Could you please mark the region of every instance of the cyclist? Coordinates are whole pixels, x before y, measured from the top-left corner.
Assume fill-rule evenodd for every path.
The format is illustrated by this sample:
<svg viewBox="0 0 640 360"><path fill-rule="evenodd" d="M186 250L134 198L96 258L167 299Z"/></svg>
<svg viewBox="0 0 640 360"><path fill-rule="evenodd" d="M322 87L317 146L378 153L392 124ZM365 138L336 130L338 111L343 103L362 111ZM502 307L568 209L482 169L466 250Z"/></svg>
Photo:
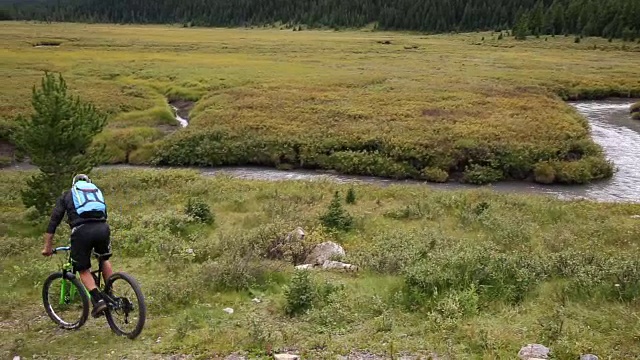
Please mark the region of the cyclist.
<svg viewBox="0 0 640 360"><path fill-rule="evenodd" d="M91 254L94 249L102 263L103 275L105 281L112 275L113 271L109 259L111 255L110 228L107 222L107 214L105 202L101 192L85 174L79 174L73 177L71 189L64 192L57 200L50 219L44 238L45 244L41 255L48 256L52 255L52 244L55 231L66 213L68 223L71 229L70 241L71 245L71 258L74 272L79 272L81 281L90 293L93 306L92 317L98 317L107 308L106 304L99 289L98 289L91 273Z"/></svg>

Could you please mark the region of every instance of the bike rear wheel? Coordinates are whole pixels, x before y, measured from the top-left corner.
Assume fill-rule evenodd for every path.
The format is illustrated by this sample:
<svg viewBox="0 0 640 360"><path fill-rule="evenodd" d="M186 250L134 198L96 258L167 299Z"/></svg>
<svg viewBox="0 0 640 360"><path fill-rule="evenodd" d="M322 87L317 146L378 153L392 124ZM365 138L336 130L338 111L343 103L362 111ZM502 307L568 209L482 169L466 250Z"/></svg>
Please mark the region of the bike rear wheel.
<svg viewBox="0 0 640 360"><path fill-rule="evenodd" d="M51 319L63 329L73 330L81 327L87 320L89 313L89 299L84 287L78 278L65 279L62 272L55 272L48 276L44 283L42 292L44 308Z"/></svg>
<svg viewBox="0 0 640 360"><path fill-rule="evenodd" d="M128 274L123 272L118 272L113 274L106 282L104 292L109 298L109 307L105 314L108 323L114 333L121 336L125 336L131 339L135 338L142 332L146 318L146 306L144 296L138 283L135 278ZM132 317L133 321L129 318Z"/></svg>

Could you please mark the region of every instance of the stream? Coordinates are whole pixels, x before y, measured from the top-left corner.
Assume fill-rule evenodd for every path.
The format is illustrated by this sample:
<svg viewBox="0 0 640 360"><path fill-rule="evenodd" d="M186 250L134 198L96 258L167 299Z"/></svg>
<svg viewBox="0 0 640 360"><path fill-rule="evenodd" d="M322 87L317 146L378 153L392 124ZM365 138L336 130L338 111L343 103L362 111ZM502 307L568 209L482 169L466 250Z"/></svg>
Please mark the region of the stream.
<svg viewBox="0 0 640 360"><path fill-rule="evenodd" d="M199 168L206 175L227 174L238 178L268 180L308 180L327 179L342 183L360 182L385 186L393 184L410 184L446 190L484 188L502 192L540 194L552 195L562 199L586 199L610 202L629 202L640 203L640 121L631 119L629 111L631 104L635 101L628 99L614 100L569 102L580 114L587 118L591 127L593 139L602 146L608 159L614 161L617 171L611 179L584 185L547 185L519 182L502 182L490 185L479 186L456 183L437 184L411 180L399 180L362 176L341 175L328 171L298 170L278 170L270 168L247 167Z"/></svg>
<svg viewBox="0 0 640 360"><path fill-rule="evenodd" d="M275 181L288 180L320 180L325 179L341 183L365 183L386 186L394 184L401 184L430 187L439 190L475 189L482 188L500 192L515 193L543 194L557 197L561 199L585 199L609 202L625 202L640 203L640 121L631 119L629 109L634 100L628 99L614 100L569 102L580 114L587 118L591 127L593 139L602 146L608 159L614 161L617 171L611 179L600 181L585 185L545 185L522 182L501 182L494 184L480 186L456 183L437 184L411 180L400 180L363 176L343 175L328 171L300 170L282 170L260 167L224 167L212 168L202 167L197 169L207 176L224 174L239 178ZM100 168L144 168L146 166L119 165L100 166ZM183 127L188 125L187 121L179 116L176 110L176 117Z"/></svg>

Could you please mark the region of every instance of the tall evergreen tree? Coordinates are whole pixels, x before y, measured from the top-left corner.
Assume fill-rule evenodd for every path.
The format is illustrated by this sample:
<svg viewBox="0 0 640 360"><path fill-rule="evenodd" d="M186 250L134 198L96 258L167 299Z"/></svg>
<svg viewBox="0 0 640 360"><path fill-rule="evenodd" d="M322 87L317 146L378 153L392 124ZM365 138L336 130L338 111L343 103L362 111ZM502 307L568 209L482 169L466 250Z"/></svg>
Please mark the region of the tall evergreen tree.
<svg viewBox="0 0 640 360"><path fill-rule="evenodd" d="M516 40L525 40L529 32L529 18L528 14L524 13L522 14L521 14L515 25L513 30L513 34Z"/></svg>
<svg viewBox="0 0 640 360"><path fill-rule="evenodd" d="M20 116L17 120L17 128L14 133L14 142L19 150L25 153L33 164L39 168L39 173L30 178L26 183L27 187L22 193L23 204L27 207L35 207L39 214L43 215L50 210L56 199L66 187L71 185L72 177L78 173L88 174L99 161L103 148L96 150L90 150L94 136L101 132L106 123L106 116L97 111L93 105L85 103L67 93L66 83L61 74L57 79L51 73L45 73L39 90L34 86L32 92L32 105L35 112L28 118Z"/></svg>

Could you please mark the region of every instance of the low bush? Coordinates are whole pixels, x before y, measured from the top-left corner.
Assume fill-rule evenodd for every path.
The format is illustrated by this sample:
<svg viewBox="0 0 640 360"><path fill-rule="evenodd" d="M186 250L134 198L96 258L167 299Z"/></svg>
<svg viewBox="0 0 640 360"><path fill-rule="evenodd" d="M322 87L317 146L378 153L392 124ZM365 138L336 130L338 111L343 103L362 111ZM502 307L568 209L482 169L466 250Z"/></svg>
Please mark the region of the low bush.
<svg viewBox="0 0 640 360"><path fill-rule="evenodd" d="M423 169L422 174L427 181L431 182L442 183L446 182L449 176L449 174L445 171L441 169L432 167L428 167L428 168Z"/></svg>
<svg viewBox="0 0 640 360"><path fill-rule="evenodd" d="M306 270L295 271L288 284L283 287L283 293L285 297L284 312L287 315L292 317L307 313L313 309L321 310L325 307L343 303L335 298L345 289L342 284L336 285L329 281L321 282L316 279L312 271ZM320 312L319 319L322 325L326 326L328 322L333 322L342 315L347 314L338 314L334 311Z"/></svg>
<svg viewBox="0 0 640 360"><path fill-rule="evenodd" d="M13 160L11 157L7 156L0 156L0 168L9 166L12 164Z"/></svg>
<svg viewBox="0 0 640 360"><path fill-rule="evenodd" d="M284 311L287 315L292 316L298 315L310 310L317 296L315 286L311 277L311 271L301 270L303 271L296 271L291 279L291 281L284 289L284 293L286 301Z"/></svg>
<svg viewBox="0 0 640 360"><path fill-rule="evenodd" d="M504 174L501 171L488 166L483 166L474 164L467 167L463 175L462 181L466 183L481 185L496 182L501 180L504 178Z"/></svg>
<svg viewBox="0 0 640 360"><path fill-rule="evenodd" d="M556 178L556 172L554 167L551 163L547 162L542 162L535 165L534 171L534 180L539 183L546 184L550 184L554 182Z"/></svg>
<svg viewBox="0 0 640 360"><path fill-rule="evenodd" d="M189 198L185 207L185 214L203 223L208 224L213 224L215 219L213 214L209 206L206 202L199 198Z"/></svg>
<svg viewBox="0 0 640 360"><path fill-rule="evenodd" d="M552 162L555 172L557 182L568 184L584 184L593 180L609 178L611 177L614 171L614 166L611 162L599 157L589 156L576 161Z"/></svg>
<svg viewBox="0 0 640 360"><path fill-rule="evenodd" d="M409 291L418 292L427 296L431 296L451 290L464 291L473 286L478 289L480 296L486 301L503 301L509 303L517 303L523 300L529 291L537 284L545 280L544 264L538 256L533 254L505 253L500 252L496 247L489 244L472 245L468 244L455 246L448 244L446 248L438 247L406 269L403 274Z"/></svg>
<svg viewBox="0 0 640 360"><path fill-rule="evenodd" d="M143 154L138 151L146 145L147 153L152 143L162 137L162 133L157 129L149 127L133 127L122 129L108 129L97 136L94 142L95 146L105 146L106 157L105 161L108 163L132 163L131 158L134 153L135 163L140 163L144 157L150 158L150 154Z"/></svg>

